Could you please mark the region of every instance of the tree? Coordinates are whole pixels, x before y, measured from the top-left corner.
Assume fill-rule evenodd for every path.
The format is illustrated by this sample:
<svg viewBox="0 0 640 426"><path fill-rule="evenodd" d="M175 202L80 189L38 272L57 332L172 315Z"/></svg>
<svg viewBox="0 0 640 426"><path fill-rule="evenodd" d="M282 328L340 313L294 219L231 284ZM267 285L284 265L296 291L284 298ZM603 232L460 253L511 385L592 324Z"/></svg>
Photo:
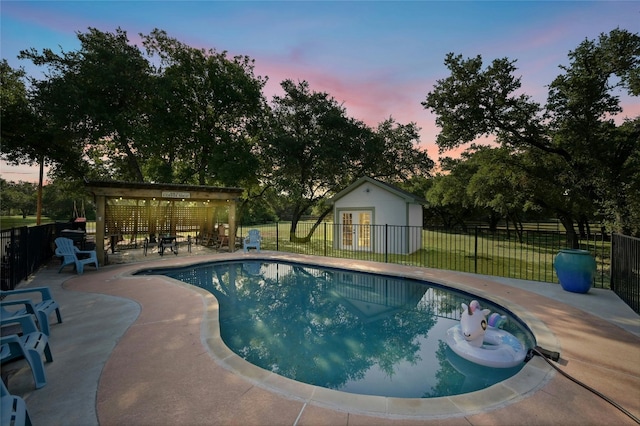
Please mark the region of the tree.
<svg viewBox="0 0 640 426"><path fill-rule="evenodd" d="M59 159L56 163L64 170L79 179L86 173L87 151L90 147L100 150L100 155L111 159L107 164L112 168L112 173L122 179L144 181L141 165L141 159L145 153L140 151L136 145L136 136L145 123L148 94L149 64L137 47L129 44L126 32L118 28L113 35L90 27L88 32L76 34L82 46L79 51L55 53L49 48L38 53L34 48L21 51L20 58L31 60L35 65L46 66L45 79L32 81L42 110L50 118L75 157L73 162L68 157Z"/></svg>
<svg viewBox="0 0 640 426"><path fill-rule="evenodd" d="M24 163L31 164L38 162L40 166L40 172L37 196L37 223L40 224L42 207L42 192L44 163L52 157L56 150L52 143L48 126L42 115L38 113L30 99L25 83L25 74L23 70L15 70L10 67L7 61L3 59L0 65L0 77L1 81L0 92L2 102L0 115L1 131L0 153L4 159L11 163L16 164Z"/></svg>
<svg viewBox="0 0 640 426"><path fill-rule="evenodd" d="M360 150L363 144L355 142L364 137L364 127L346 116L345 110L332 98L326 93L312 92L305 81L296 84L289 79L281 83L286 95L273 97L272 122L262 150L266 164L264 181L269 182L288 199L292 207L290 237L292 241L296 240L297 225L302 215L307 214L313 206L337 191L354 178L349 166L352 158L362 158Z"/></svg>
<svg viewBox="0 0 640 426"><path fill-rule="evenodd" d="M381 124L377 132L369 128L362 123L347 116L345 109L326 93L312 91L306 81L295 83L289 79L281 83L286 95L273 97L271 125L263 141L262 153L266 165L263 180L275 186L280 193L287 197L292 207L290 237L292 241L307 241L323 218L332 211L332 206L326 202L329 196L338 192L361 176L384 177L386 181L400 180L419 173L427 174L433 164L425 152L417 149L418 135L414 124L398 125L391 119ZM302 215L309 214L315 206L320 216L308 234L303 237L296 237L297 225Z"/></svg>
<svg viewBox="0 0 640 426"><path fill-rule="evenodd" d="M478 167L471 161L464 159L469 154L464 154L462 159L445 158L441 163L441 172L431 179L431 185L425 193L425 198L428 203L427 213L434 216L448 228L452 228L457 225L466 230L466 220L479 220L482 213L476 206L472 194L469 194L468 186Z"/></svg>
<svg viewBox="0 0 640 426"><path fill-rule="evenodd" d="M52 144L56 146L56 173L78 179L82 177L136 181L237 185L245 181L256 181L258 162L253 151L257 131L260 129L266 103L261 92L267 80L253 75L253 61L245 56L227 57L226 53L189 47L157 29L148 35L141 35L146 54L128 40L127 33L120 29L110 34L90 27L88 33L77 33L81 46L77 51L54 53L51 49L22 51L20 57L46 68L44 79L32 81L33 102L50 124Z"/></svg>
<svg viewBox="0 0 640 426"><path fill-rule="evenodd" d="M429 158L427 152L419 148L419 129L415 123L403 124L396 122L392 117L378 124L367 141L362 152L363 157L362 161L356 161L359 175L366 175L401 186L414 178L421 177L428 177L435 163Z"/></svg>
<svg viewBox="0 0 640 426"><path fill-rule="evenodd" d="M595 212L617 217L614 228L625 232L628 215L619 201L611 200L612 188L626 185L635 179L616 172L621 164L634 164L629 159L637 157L638 139L631 126L616 126L612 120L620 110L619 97L614 93L624 89L633 97L639 94L640 36L621 30L615 30L606 35L601 35L598 42L586 41L568 55L572 64L550 85L549 98L544 109L525 94L518 94L521 87L520 79L513 76L516 63L505 58L495 60L484 70L480 56L467 60L449 53L444 61L452 73L449 77L439 80L422 105L436 113L436 121L442 130L436 141L441 149L450 149L475 140L482 136L495 136L497 143L514 154L522 154L541 161L536 165L529 161L529 170L536 170L535 178L544 180L542 187L555 186L559 181L565 185L562 191L564 201L560 201L553 190L549 196L538 192L538 203L554 210L566 229L572 245L578 244L574 224L594 217ZM603 204L613 208L616 213L603 209ZM541 171L540 164L548 165L548 169Z"/></svg>
<svg viewBox="0 0 640 426"><path fill-rule="evenodd" d="M620 126L615 125L614 117L621 112L619 97L621 91L626 90L629 95L640 96L640 36L616 29L605 35L601 35L598 42L586 40L569 54L570 66L561 68L564 72L551 83L547 105L554 144L570 153L568 180L572 180L566 190L586 195L594 203L592 210L600 213L611 223L615 223L614 228L624 233L631 233L633 228L640 232L640 223L631 223L630 213L627 209L633 194L626 192L627 185L640 171L629 160L640 155L640 118L628 120Z"/></svg>
<svg viewBox="0 0 640 426"><path fill-rule="evenodd" d="M33 116L24 80L25 76L24 70L11 68L4 58L0 64L0 94L2 101L0 105L0 118L2 123L0 127L1 137L0 151L5 159L15 163L22 161L35 161L39 155L31 149L31 144L27 142L32 129L33 121Z"/></svg>
<svg viewBox="0 0 640 426"><path fill-rule="evenodd" d="M0 188L2 191L1 197L2 209L10 214L11 210L18 210L22 216L24 218L35 213L37 201L36 195L37 191L37 185L27 182L8 182L3 179L0 182Z"/></svg>
<svg viewBox="0 0 640 426"><path fill-rule="evenodd" d="M78 214L83 214L82 207L84 206L85 217L89 220L95 220L95 207L93 197L88 194L83 185L78 186L76 182L63 179L56 179L45 186L43 196L46 215L50 218L62 221L68 221L74 216L74 205L76 206Z"/></svg>
<svg viewBox="0 0 640 426"><path fill-rule="evenodd" d="M258 162L252 151L255 135L259 128L267 104L261 92L267 80L253 74L254 61L246 56L227 57L226 52L192 48L170 37L164 32L156 29L148 36L143 36L143 42L149 54L158 55L162 64L156 71L152 137L149 142L171 147L162 158L170 169L179 159L181 166L177 173L180 181L196 175L198 185L216 183L228 185L237 185L246 180L255 179Z"/></svg>

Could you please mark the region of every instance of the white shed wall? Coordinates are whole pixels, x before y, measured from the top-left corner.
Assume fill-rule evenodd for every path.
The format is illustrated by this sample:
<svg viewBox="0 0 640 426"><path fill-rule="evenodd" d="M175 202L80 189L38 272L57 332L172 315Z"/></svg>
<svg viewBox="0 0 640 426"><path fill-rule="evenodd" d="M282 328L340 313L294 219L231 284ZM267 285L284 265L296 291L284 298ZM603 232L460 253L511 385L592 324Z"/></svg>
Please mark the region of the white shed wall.
<svg viewBox="0 0 640 426"><path fill-rule="evenodd" d="M391 192L372 184L365 182L337 200L334 205L334 217L335 223L340 223L342 211L355 211L370 210L372 214L372 224L373 250L378 253L385 252L403 254L413 253L422 247L422 206L418 204L409 204L402 198ZM340 238L334 238L334 245L338 242ZM389 225L386 229L383 225ZM405 228L408 224L411 228Z"/></svg>
<svg viewBox="0 0 640 426"><path fill-rule="evenodd" d="M364 183L343 197L336 201L334 208L336 212L340 210L360 210L368 208L372 210L374 214L373 219L373 224L406 225L406 203L402 199L395 195L372 184Z"/></svg>

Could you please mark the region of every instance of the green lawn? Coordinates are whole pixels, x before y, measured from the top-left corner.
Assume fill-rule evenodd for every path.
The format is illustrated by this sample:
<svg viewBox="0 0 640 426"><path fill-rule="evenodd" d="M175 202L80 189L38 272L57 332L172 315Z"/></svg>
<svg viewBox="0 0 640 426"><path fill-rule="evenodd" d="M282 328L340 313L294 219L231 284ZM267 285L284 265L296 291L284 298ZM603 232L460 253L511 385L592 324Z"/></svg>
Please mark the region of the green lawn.
<svg viewBox="0 0 640 426"><path fill-rule="evenodd" d="M244 235L249 228L259 229L263 238L262 249L313 255L318 255L393 263L459 271L545 282L558 282L553 267L553 260L559 249L564 247L564 233L527 232L523 241L518 240L516 232L509 233L503 232L493 234L486 232L479 234L476 240L475 234L461 234L438 231L422 230L422 249L408 255L375 253L362 251L342 250L333 247L333 226L319 227L309 243L293 243L289 241L289 222L279 222L277 229L275 224L260 225L247 227L242 230ZM582 241L582 245L595 255L598 266L598 273L595 286L609 288L610 242L594 242ZM301 222L297 236L304 235L310 224Z"/></svg>

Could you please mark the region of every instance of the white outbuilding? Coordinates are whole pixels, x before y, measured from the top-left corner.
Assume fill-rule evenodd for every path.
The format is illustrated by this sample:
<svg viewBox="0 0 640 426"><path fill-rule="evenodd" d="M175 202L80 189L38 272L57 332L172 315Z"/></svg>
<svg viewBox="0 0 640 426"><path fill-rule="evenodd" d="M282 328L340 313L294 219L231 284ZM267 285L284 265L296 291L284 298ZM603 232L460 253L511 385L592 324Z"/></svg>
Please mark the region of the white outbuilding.
<svg viewBox="0 0 640 426"><path fill-rule="evenodd" d="M334 209L334 233L334 246L336 249L370 251L377 253L406 254L413 253L422 247L423 204L424 200L404 190L369 177L362 177L344 189L331 198Z"/></svg>

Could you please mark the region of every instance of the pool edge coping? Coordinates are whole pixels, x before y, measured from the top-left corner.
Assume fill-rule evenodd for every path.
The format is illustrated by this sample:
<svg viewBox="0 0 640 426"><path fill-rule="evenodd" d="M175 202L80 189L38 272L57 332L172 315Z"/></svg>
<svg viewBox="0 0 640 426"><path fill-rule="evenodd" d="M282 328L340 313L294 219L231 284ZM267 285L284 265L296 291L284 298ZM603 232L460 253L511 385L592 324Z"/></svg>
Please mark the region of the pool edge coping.
<svg viewBox="0 0 640 426"><path fill-rule="evenodd" d="M431 420L472 415L505 407L526 398L546 385L555 375L555 370L539 357L534 357L515 375L488 388L460 395L432 398L402 398L354 394L307 384L284 377L252 364L230 350L220 336L219 305L214 295L204 289L164 276L165 280L200 294L204 306L201 327L201 341L217 364L261 388L294 400L334 410L375 417L398 419L418 419ZM227 253L213 257L191 259L171 265L172 269L200 264L244 260L281 261L341 269L347 268L359 272L379 274L426 281L474 294L506 307L530 328L539 347L560 352L560 345L556 337L546 325L530 311L504 298L471 285L458 282L470 279L469 275L457 272L412 266L346 259L321 257L288 253L264 251L260 253ZM135 274L143 269L163 268L163 266L147 265L129 269L125 274L129 278L143 277ZM490 277L473 276L473 280L490 281ZM506 285L492 280L497 285Z"/></svg>

